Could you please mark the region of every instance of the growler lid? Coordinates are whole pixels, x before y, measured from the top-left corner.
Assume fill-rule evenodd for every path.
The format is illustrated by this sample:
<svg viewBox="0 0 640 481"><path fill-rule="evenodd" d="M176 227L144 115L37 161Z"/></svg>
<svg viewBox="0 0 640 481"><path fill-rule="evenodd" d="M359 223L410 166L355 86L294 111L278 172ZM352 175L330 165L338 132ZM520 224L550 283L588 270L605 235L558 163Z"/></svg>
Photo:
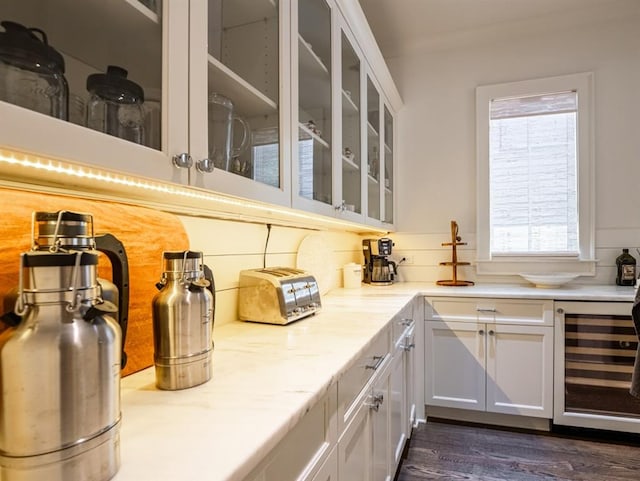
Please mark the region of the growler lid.
<svg viewBox="0 0 640 481"><path fill-rule="evenodd" d="M203 254L202 252L186 250L188 251L167 251L163 252L163 260L164 272L172 272L176 273L198 271L202 269L202 264Z"/></svg>
<svg viewBox="0 0 640 481"><path fill-rule="evenodd" d="M194 259L203 257L203 253L195 251L164 251L163 254L164 259L184 259L186 254L186 259Z"/></svg>
<svg viewBox="0 0 640 481"><path fill-rule="evenodd" d="M35 226L35 237L34 242L37 249L47 249L57 243L63 247L84 247L93 248L95 243L93 235L93 217L89 214L66 211L59 211L55 212L35 212L34 216Z"/></svg>

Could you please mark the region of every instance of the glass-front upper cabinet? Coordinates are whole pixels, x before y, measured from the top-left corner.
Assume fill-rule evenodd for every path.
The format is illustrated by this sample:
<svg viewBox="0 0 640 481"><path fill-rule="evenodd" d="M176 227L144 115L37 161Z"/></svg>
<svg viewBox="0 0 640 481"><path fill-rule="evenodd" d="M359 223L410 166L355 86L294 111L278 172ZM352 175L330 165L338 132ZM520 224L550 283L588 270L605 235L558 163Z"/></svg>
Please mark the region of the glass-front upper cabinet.
<svg viewBox="0 0 640 481"><path fill-rule="evenodd" d="M332 140L332 15L331 6L324 0L297 0L297 73L298 109L297 142L297 176L297 197L312 200L331 206L333 201Z"/></svg>
<svg viewBox="0 0 640 481"><path fill-rule="evenodd" d="M58 0L3 0L0 4L0 133L0 146L44 154L55 157L103 165L130 172L145 173L151 164L163 164L156 175L169 178L174 174L164 150L162 118L166 107L163 96L163 15L160 0Z"/></svg>
<svg viewBox="0 0 640 481"><path fill-rule="evenodd" d="M191 106L190 135L195 168L192 173L192 184L238 195L281 203L288 202L284 178L281 108L281 50L282 44L281 11L284 1L268 0L191 0L192 10L190 25L192 29L191 37L196 45L207 45L206 62L196 53L191 52L191 75L195 77L190 85ZM206 20L206 42L197 43L204 16Z"/></svg>
<svg viewBox="0 0 640 481"><path fill-rule="evenodd" d="M381 213L381 180L382 176L381 149L381 130L380 95L371 78L367 75L367 88L366 92L367 104L367 194L368 203L367 218L375 220L382 220Z"/></svg>
<svg viewBox="0 0 640 481"><path fill-rule="evenodd" d="M384 212L383 221L389 224L393 224L394 220L394 134L394 118L385 104L384 111L384 181L383 185L384 193Z"/></svg>
<svg viewBox="0 0 640 481"><path fill-rule="evenodd" d="M341 36L341 73L342 89L341 93L342 115L342 150L341 157L342 207L346 211L362 214L362 158L361 117L361 62L347 36L342 31Z"/></svg>

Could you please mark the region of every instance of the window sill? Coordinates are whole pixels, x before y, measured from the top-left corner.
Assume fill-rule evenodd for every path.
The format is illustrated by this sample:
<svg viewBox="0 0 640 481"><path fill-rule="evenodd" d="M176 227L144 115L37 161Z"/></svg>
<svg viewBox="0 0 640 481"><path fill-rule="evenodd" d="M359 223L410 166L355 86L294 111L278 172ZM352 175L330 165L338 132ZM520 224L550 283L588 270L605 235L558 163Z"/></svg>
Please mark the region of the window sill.
<svg viewBox="0 0 640 481"><path fill-rule="evenodd" d="M559 273L575 273L585 276L595 276L596 259L584 259L546 256L542 257L537 256L535 257L509 257L489 259L476 259L476 271L478 275L518 275L524 272L533 272L542 274Z"/></svg>

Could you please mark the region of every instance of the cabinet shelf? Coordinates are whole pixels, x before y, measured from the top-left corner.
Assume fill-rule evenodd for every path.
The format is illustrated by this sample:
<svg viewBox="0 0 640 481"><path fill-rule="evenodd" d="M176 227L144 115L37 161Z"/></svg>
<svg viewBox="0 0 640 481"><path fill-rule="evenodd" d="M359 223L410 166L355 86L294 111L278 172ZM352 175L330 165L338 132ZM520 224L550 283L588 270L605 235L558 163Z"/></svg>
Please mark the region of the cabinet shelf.
<svg viewBox="0 0 640 481"><path fill-rule="evenodd" d="M379 136L379 134L377 130L375 128L370 122L367 122L367 127L368 135L371 136Z"/></svg>
<svg viewBox="0 0 640 481"><path fill-rule="evenodd" d="M162 29L158 15L136 0L82 0L59 0L55 2L43 2L39 0L21 0L23 1L2 2L0 6L0 18L17 22L29 27L41 28L47 35L49 44L62 53L69 56L98 71L105 71L108 65L118 65L127 69L131 79L145 87L160 88L161 69ZM124 40L127 48L121 48Z"/></svg>
<svg viewBox="0 0 640 481"><path fill-rule="evenodd" d="M342 92L342 97L343 101L342 103L343 107L343 111L348 115L353 114L358 114L359 110L358 106L354 102L351 96L347 94L343 89Z"/></svg>
<svg viewBox="0 0 640 481"><path fill-rule="evenodd" d="M357 164L352 160L351 160L343 155L342 154L342 159L344 165L348 171L359 171L360 169L359 165Z"/></svg>
<svg viewBox="0 0 640 481"><path fill-rule="evenodd" d="M209 91L219 93L231 99L237 110L247 117L262 115L269 115L277 112L279 105L239 76L217 59L210 55L208 57L208 75Z"/></svg>
<svg viewBox="0 0 640 481"><path fill-rule="evenodd" d="M311 45L304 40L300 34L298 36L299 65L301 73L307 74L311 76L320 76L328 78L329 76L329 71L323 62L313 50Z"/></svg>
<svg viewBox="0 0 640 481"><path fill-rule="evenodd" d="M370 184L378 185L379 183L379 181L374 177L370 174L368 174L367 177Z"/></svg>
<svg viewBox="0 0 640 481"><path fill-rule="evenodd" d="M316 142L326 148L329 149L330 147L329 143L322 138L318 135L314 133L305 125L301 123L299 123L299 129L303 131L308 137L309 138L311 138Z"/></svg>

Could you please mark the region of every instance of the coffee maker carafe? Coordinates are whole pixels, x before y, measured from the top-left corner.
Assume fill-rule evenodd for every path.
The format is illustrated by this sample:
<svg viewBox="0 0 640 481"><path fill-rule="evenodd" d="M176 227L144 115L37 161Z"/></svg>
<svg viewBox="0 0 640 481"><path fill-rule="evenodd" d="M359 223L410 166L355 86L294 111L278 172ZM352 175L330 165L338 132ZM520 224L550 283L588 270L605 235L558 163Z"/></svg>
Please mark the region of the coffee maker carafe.
<svg viewBox="0 0 640 481"><path fill-rule="evenodd" d="M391 254L393 243L391 239L387 238L379 239L363 239L364 269L364 282L373 285L390 285L394 282L396 274L396 263L386 258Z"/></svg>

